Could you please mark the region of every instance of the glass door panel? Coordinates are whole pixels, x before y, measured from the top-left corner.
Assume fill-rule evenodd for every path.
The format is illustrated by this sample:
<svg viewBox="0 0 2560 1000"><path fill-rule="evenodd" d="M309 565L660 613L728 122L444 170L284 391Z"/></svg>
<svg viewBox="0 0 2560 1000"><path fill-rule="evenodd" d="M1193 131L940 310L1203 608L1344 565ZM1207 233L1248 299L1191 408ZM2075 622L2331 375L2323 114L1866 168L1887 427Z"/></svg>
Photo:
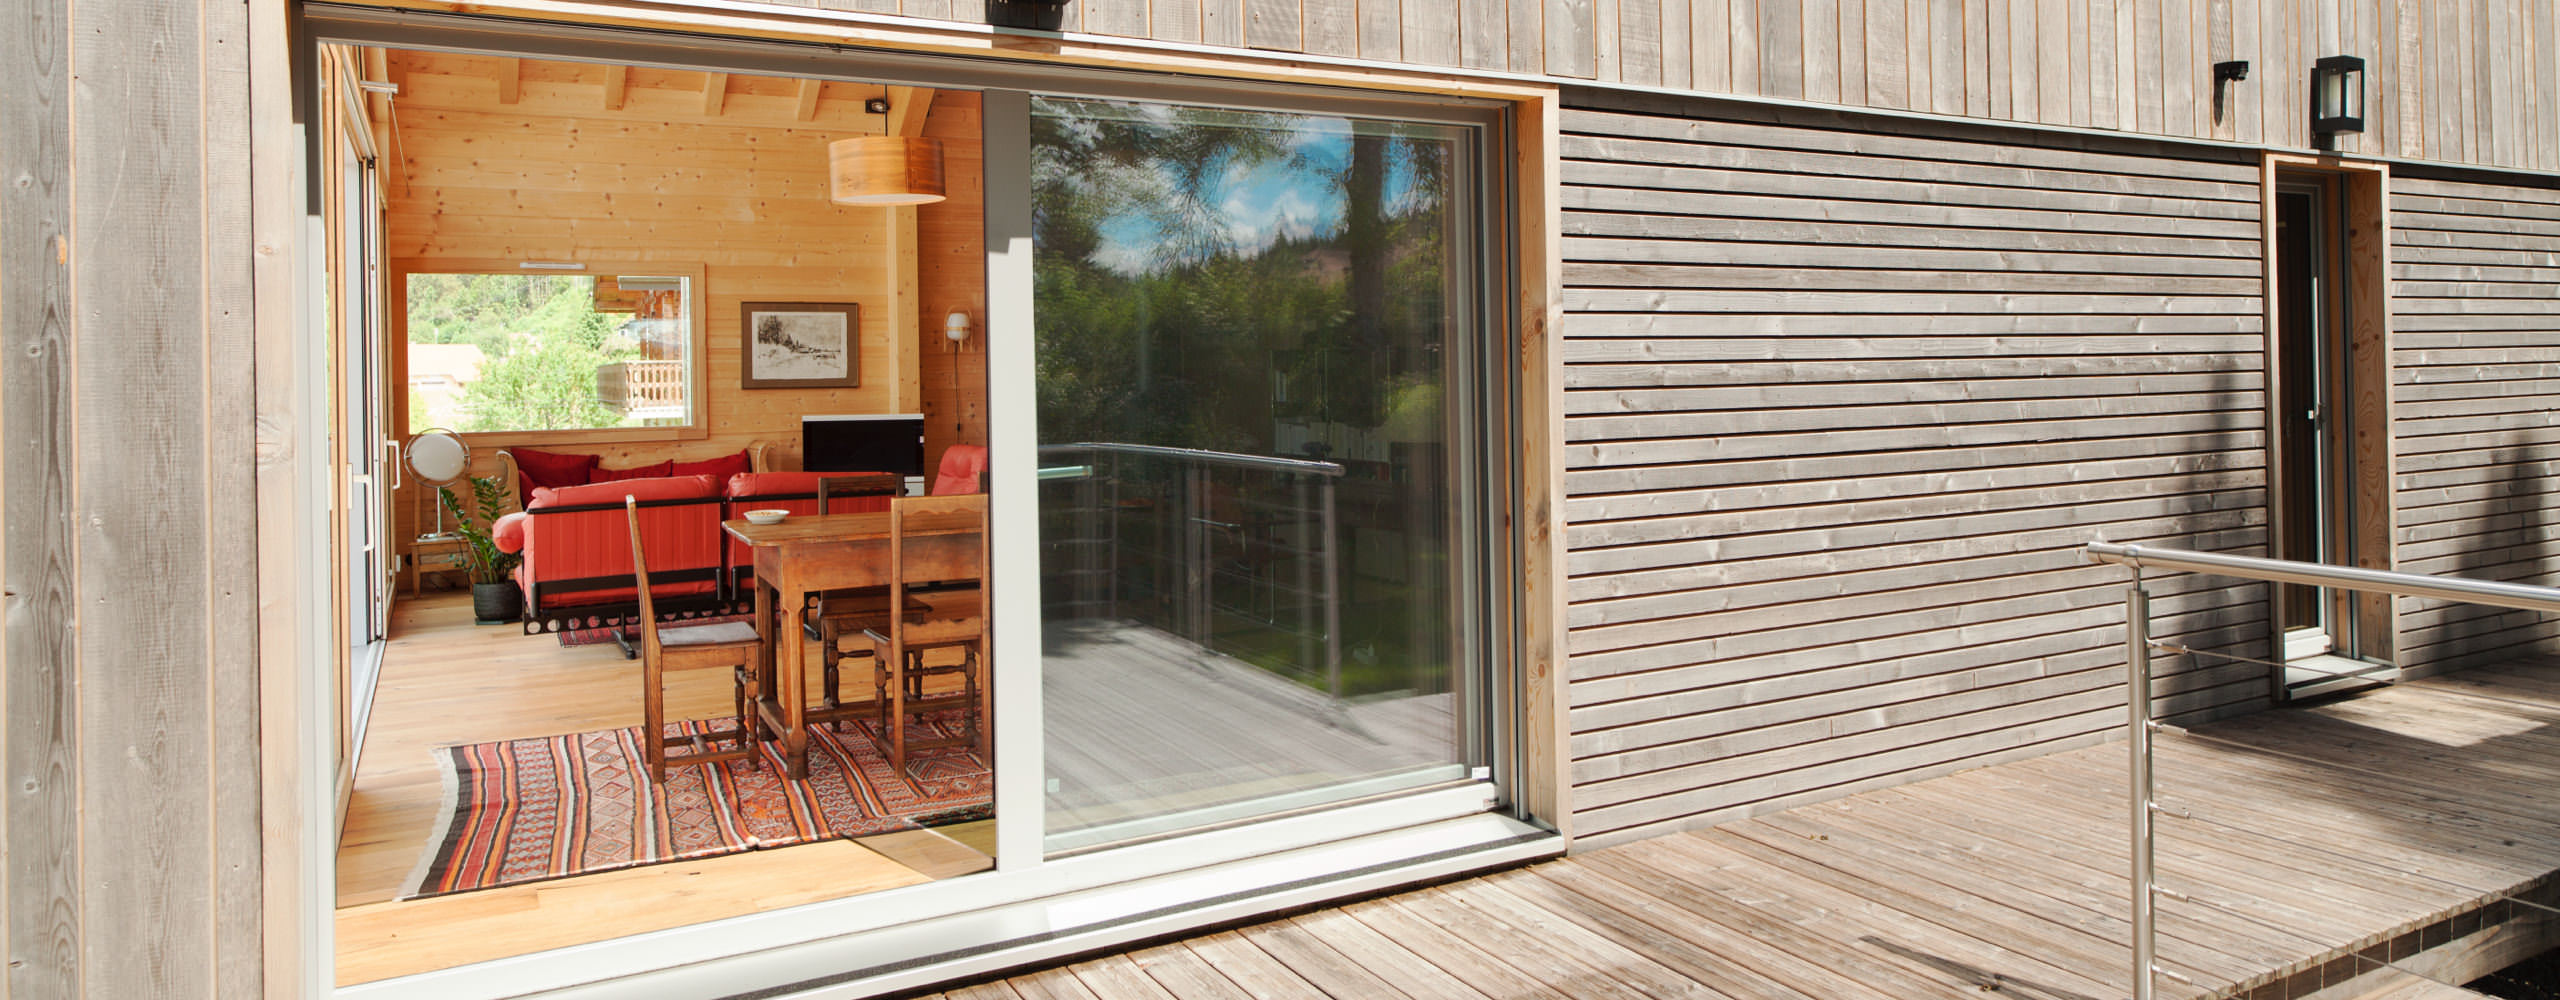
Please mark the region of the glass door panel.
<svg viewBox="0 0 2560 1000"><path fill-rule="evenodd" d="M1478 333L1472 129L1457 126L1110 100L1039 98L1033 104L1032 139L1048 849L1073 850L1467 778L1478 731L1458 639L1468 620L1455 573L1463 558L1472 492L1457 490L1472 446L1454 428L1470 397L1452 362Z"/></svg>

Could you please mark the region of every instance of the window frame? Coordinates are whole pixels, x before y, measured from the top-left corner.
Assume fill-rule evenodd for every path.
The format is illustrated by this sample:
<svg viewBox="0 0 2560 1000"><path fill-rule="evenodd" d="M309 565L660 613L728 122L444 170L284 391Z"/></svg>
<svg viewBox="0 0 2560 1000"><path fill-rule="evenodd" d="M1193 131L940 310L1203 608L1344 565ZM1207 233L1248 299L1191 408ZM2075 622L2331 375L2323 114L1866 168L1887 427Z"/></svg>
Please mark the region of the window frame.
<svg viewBox="0 0 2560 1000"><path fill-rule="evenodd" d="M712 396L707 355L709 347L705 268L702 264L602 257L558 258L557 262L581 264L581 269L528 269L522 260L462 257L407 257L386 261L385 346L396 348L388 359L391 385L399 398L386 402L398 441L429 428L410 426L409 411L407 282L412 274L502 274L602 278L623 274L677 275L687 280L688 340L686 362L691 393L689 418L684 424L643 427L454 432L475 448L694 440L708 438Z"/></svg>

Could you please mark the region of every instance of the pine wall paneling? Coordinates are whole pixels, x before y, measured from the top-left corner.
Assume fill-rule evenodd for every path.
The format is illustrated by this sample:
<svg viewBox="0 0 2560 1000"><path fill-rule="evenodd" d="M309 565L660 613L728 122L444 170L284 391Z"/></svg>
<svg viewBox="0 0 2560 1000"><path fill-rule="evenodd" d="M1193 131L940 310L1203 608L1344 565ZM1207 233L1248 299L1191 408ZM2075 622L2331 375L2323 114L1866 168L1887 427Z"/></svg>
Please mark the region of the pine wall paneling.
<svg viewBox="0 0 2560 1000"><path fill-rule="evenodd" d="M2402 570L2541 584L2560 574L2560 544L2553 541L2560 509L2560 296L2560 189L2499 183L2478 177L2426 177L2395 174L2391 218L2396 413L2399 562ZM2533 613L2429 600L2403 599L2399 638L2403 669L2432 673L2519 655L2551 653L2560 641L2560 626Z"/></svg>
<svg viewBox="0 0 2560 1000"><path fill-rule="evenodd" d="M1991 128L1893 126L1882 120L1580 90L1569 92L1564 139L1571 743L1577 835L1609 842L2109 735L2121 721L2121 571L2084 565L2076 547L2096 538L2259 554L2264 548L2263 318L2256 163L2132 142L2045 145ZM2203 648L2263 654L2263 589L2183 578L2155 583L2158 632ZM2264 704L2263 670L2242 663L2162 661L2163 711L2207 716Z"/></svg>

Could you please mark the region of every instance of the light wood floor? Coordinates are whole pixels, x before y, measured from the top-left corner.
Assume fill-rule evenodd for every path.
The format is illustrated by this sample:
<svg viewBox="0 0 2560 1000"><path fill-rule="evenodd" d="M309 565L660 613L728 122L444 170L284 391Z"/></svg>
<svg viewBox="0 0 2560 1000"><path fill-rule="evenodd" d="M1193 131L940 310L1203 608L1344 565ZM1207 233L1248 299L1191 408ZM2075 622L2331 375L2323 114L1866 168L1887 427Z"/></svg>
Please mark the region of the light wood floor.
<svg viewBox="0 0 2560 1000"><path fill-rule="evenodd" d="M950 1000L1209 1000L1356 997L1384 1000L1643 1000L1647 998L1808 998L1812 1000L2105 1000L2130 994L2126 750L2111 744L1981 769L1415 891L931 993ZM2560 860L2560 661L2541 661L2426 680L2320 704L2246 716L2159 741L2159 884L2180 894L2160 900L2159 996L2427 1000L2480 995L2376 963L2463 977L2526 957L2560 941L2554 876Z"/></svg>
<svg viewBox="0 0 2560 1000"><path fill-rule="evenodd" d="M987 868L985 826L821 843L404 902L392 901L424 851L441 799L441 779L431 749L455 743L551 735L640 723L637 665L611 644L564 647L550 636L525 636L516 626L472 626L467 593L445 592L402 601L395 609L380 682L339 848L338 982L350 984L906 885ZM717 717L730 710L726 680L704 671L672 677L668 713L679 718Z"/></svg>

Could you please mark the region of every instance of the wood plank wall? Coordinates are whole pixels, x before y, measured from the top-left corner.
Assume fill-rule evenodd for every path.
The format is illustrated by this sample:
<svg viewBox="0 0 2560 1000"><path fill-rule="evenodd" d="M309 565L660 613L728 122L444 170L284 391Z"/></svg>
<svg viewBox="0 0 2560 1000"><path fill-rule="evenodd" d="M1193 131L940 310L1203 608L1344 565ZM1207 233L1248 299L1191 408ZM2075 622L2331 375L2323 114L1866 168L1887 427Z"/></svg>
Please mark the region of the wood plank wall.
<svg viewBox="0 0 2560 1000"><path fill-rule="evenodd" d="M631 68L620 108L602 107L603 66L523 60L514 102L502 102L489 57L395 51L390 64L402 87L391 145L400 165L386 176L388 256L396 262L425 259L622 261L705 267L707 437L664 441L533 444L565 451L602 453L607 468L718 457L762 441L782 446L777 464L795 469L799 417L809 413L912 412L936 403L947 412L953 384L947 365L911 389L899 388L901 366L948 353L939 329L949 305L983 301L980 157L975 139L955 140L947 150L958 197L918 209L921 257L936 263L920 275L931 331L895 329L885 208L832 205L827 198L827 142L880 127L859 106L873 89L831 84L805 123L781 109L797 101L797 81L729 75L720 112L703 110L701 73ZM848 389L741 389L740 306L747 301L852 301L861 304L861 386ZM947 137L976 135L976 94L951 91L937 96L928 127ZM411 537L412 522L432 518L431 496L413 482L394 502L400 538ZM478 448L475 472L493 468L495 448ZM406 415L405 384L396 390L392 413ZM983 359L976 367L976 398L983 398Z"/></svg>
<svg viewBox="0 0 2560 1000"><path fill-rule="evenodd" d="M2108 736L2122 719L2123 570L2085 566L2075 547L2094 539L2264 554L2263 322L2258 172L2254 160L2134 142L2037 145L2031 135L1994 127L1897 125L1879 118L1569 89L1564 140L1571 752L1576 834L1603 844ZM2155 630L2200 647L2263 656L2264 589L2180 578L2154 584ZM2163 659L2158 690L2165 713L2207 715L2264 705L2262 667Z"/></svg>
<svg viewBox="0 0 2560 1000"><path fill-rule="evenodd" d="M16 5L0 50L0 306L0 494L0 562L5 562L5 646L0 646L0 739L5 739L7 806L0 814L7 962L0 996L25 998L250 997L262 995L256 508L248 138L249 8L239 3L166 3L147 0L39 0Z"/></svg>
<svg viewBox="0 0 2560 1000"><path fill-rule="evenodd" d="M931 466L951 443L986 445L987 311L984 213L984 154L978 94L954 92L939 96L924 133L944 142L947 201L919 210L920 349L918 355L922 412L926 415L926 460ZM973 322L970 340L955 349L943 332L945 319L954 309L967 313Z"/></svg>
<svg viewBox="0 0 2560 1000"><path fill-rule="evenodd" d="M2342 53L2367 59L2368 132L2341 140L2343 151L2542 170L2560 170L2560 15L2547 0L1438 0L1397 4L1339 0L1077 0L1066 12L1065 30L1184 43L1297 52L1756 97L2309 148L2308 82L2313 60ZM874 0L860 9L980 23L986 4L940 0ZM2217 98L2212 64L2245 59L2252 72Z"/></svg>
<svg viewBox="0 0 2560 1000"><path fill-rule="evenodd" d="M2391 229L2395 363L2399 569L2412 572L2456 575L2548 585L2560 572L2560 298L2560 190L2471 178L2397 175L2393 179ZM2560 640L2560 623L2531 613L2410 598L2402 604L2401 665L2412 672L2435 672L2526 653L2549 653Z"/></svg>

